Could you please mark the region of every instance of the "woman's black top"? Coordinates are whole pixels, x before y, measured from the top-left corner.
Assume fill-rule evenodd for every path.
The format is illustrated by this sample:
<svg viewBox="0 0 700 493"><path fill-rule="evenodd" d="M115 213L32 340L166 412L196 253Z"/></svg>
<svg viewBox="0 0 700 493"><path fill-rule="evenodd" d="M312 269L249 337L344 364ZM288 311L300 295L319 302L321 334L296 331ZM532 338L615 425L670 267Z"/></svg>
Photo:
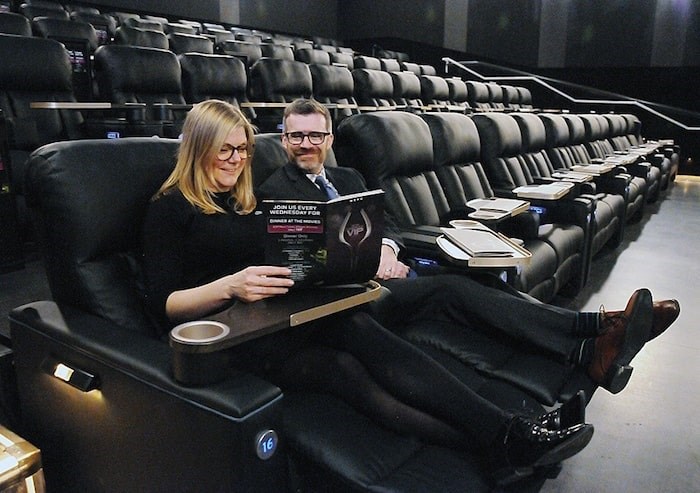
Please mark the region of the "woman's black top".
<svg viewBox="0 0 700 493"><path fill-rule="evenodd" d="M255 212L245 215L234 213L229 193L215 194L214 199L228 213L205 214L187 201L179 190L174 190L157 199L149 206L143 229L144 269L146 298L148 307L161 323L167 323L165 304L168 297L174 291L200 286L228 274L232 274L252 265L261 265L264 260L262 215Z"/></svg>

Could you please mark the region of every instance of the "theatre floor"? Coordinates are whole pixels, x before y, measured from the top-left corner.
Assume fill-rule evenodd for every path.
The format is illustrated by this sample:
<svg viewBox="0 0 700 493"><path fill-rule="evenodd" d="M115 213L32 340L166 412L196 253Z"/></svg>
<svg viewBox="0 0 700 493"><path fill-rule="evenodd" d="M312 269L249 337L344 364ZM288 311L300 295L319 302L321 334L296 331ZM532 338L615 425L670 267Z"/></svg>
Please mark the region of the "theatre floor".
<svg viewBox="0 0 700 493"><path fill-rule="evenodd" d="M565 462L558 478L547 482L542 491L571 493L682 492L700 491L700 344L700 329L696 322L700 317L700 250L697 244L700 239L700 177L681 176L659 203L648 206L642 222L628 226L623 246L615 251L604 251L595 260L591 278L585 289L574 299L558 298L555 303L575 309L597 310L602 303L610 310L623 307L631 293L638 287L648 287L656 299L675 297L680 301L682 311L679 319L669 331L643 349L634 361L635 370L629 386L616 396L599 389L587 409L588 421L595 425L595 434L589 446L577 456ZM8 332L5 313L13 307L29 301L48 298L48 291L41 267L37 261L30 261L25 269L0 276L0 335Z"/></svg>

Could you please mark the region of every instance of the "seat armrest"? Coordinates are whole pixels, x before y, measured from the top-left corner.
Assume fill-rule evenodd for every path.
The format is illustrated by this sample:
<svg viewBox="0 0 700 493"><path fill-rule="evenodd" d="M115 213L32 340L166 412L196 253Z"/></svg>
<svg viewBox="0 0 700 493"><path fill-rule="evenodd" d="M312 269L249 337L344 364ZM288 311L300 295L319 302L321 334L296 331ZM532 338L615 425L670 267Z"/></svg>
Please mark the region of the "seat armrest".
<svg viewBox="0 0 700 493"><path fill-rule="evenodd" d="M281 389L251 374L232 370L229 377L217 383L202 387L188 387L178 384L172 376L170 347L165 342L118 327L103 319L69 307L60 307L52 301L38 301L14 309L10 314L11 334L26 330L38 332L60 345L78 349L87 356L133 377L148 385L187 401L194 402L234 419L241 419L280 397Z"/></svg>

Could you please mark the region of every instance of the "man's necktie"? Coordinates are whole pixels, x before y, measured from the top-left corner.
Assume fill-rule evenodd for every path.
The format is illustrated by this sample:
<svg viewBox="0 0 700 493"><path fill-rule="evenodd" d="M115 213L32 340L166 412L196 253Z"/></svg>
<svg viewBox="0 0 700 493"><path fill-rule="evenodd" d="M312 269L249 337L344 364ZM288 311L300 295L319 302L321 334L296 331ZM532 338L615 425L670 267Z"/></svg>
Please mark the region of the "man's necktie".
<svg viewBox="0 0 700 493"><path fill-rule="evenodd" d="M321 191L325 193L329 200L334 199L339 197L338 193L332 188L328 182L322 175L318 175L315 179L315 184L319 187Z"/></svg>

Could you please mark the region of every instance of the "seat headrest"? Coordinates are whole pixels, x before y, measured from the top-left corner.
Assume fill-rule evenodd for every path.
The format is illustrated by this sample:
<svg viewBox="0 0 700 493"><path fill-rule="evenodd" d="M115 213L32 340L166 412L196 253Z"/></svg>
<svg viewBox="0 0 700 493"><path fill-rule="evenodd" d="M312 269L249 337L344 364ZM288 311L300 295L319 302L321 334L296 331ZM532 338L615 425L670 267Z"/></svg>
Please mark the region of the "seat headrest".
<svg viewBox="0 0 700 493"><path fill-rule="evenodd" d="M381 188L382 181L394 176L411 176L433 169L433 147L429 127L419 116L410 113L393 111L389 112L365 113L345 118L339 125L335 142L336 158L340 166L348 166L358 169L366 179L369 188Z"/></svg>
<svg viewBox="0 0 700 493"><path fill-rule="evenodd" d="M443 113L433 112L421 114L421 118L425 120L429 127L433 142L434 163L436 167L472 163L480 160L480 143L479 136L476 126L470 117L457 113Z"/></svg>
<svg viewBox="0 0 700 493"><path fill-rule="evenodd" d="M565 121L567 125L569 133L570 139L571 144L581 144L586 142L586 131L584 123L581 117L577 115L568 114L560 115Z"/></svg>
<svg viewBox="0 0 700 493"><path fill-rule="evenodd" d="M529 152L536 152L541 150L545 147L546 141L546 133L544 124L538 115L531 113L512 113L511 115L515 120L520 128L522 141L522 151Z"/></svg>
<svg viewBox="0 0 700 493"><path fill-rule="evenodd" d="M300 97L309 97L312 93L312 79L310 70L307 64L294 60L286 60L267 58L260 58L250 69L250 84L253 96L263 101L283 101Z"/></svg>
<svg viewBox="0 0 700 493"><path fill-rule="evenodd" d="M603 116L608 122L610 129L610 136L621 136L627 134L627 123L622 115L614 114L607 114Z"/></svg>
<svg viewBox="0 0 700 493"><path fill-rule="evenodd" d="M312 77L314 97L352 97L354 92L354 81L351 72L347 68L330 65L320 64L311 64L309 67Z"/></svg>
<svg viewBox="0 0 700 493"><path fill-rule="evenodd" d="M242 61L235 57L228 55L220 55L196 53L187 53L178 56L182 72L182 90L188 103L193 103L214 98L229 100L245 94L247 86L247 78L245 66Z"/></svg>
<svg viewBox="0 0 700 493"><path fill-rule="evenodd" d="M472 103L483 103L488 102L490 97L488 87L483 83L475 81L467 81L466 84L468 89L469 101Z"/></svg>
<svg viewBox="0 0 700 493"><path fill-rule="evenodd" d="M565 119L561 115L551 114L541 114L540 117L545 127L546 135L546 144L548 148L552 148L566 146L570 144L570 135L569 128Z"/></svg>
<svg viewBox="0 0 700 493"><path fill-rule="evenodd" d="M432 100L447 101L449 98L449 88L445 79L441 77L432 75L421 75L420 79L421 87L421 93L425 101Z"/></svg>
<svg viewBox="0 0 700 493"><path fill-rule="evenodd" d="M177 54L182 53L194 52L212 54L214 50L213 43L210 39L202 35L182 33L173 32L167 35L169 49Z"/></svg>
<svg viewBox="0 0 700 493"><path fill-rule="evenodd" d="M363 100L374 98L393 98L393 83L390 73L379 70L357 68L352 71L353 77L358 96Z"/></svg>
<svg viewBox="0 0 700 493"><path fill-rule="evenodd" d="M168 50L153 48L117 45L102 45L95 51L95 64L96 74L100 96L104 99L116 103L153 102L152 95L159 102L184 103L181 85L181 68L176 55ZM157 66L157 70L152 69Z"/></svg>
<svg viewBox="0 0 700 493"><path fill-rule="evenodd" d="M513 117L507 114L499 113L484 113L482 114L477 114L472 117L477 127L479 133L481 145L481 158L482 162L487 162L502 157L511 157L520 153L522 145L522 139L520 130L517 123Z"/></svg>
<svg viewBox="0 0 700 493"><path fill-rule="evenodd" d="M602 139L602 130L599 122L595 115L587 115L580 115L580 119L582 120L585 132L585 140L591 142L596 141Z"/></svg>
<svg viewBox="0 0 700 493"><path fill-rule="evenodd" d="M54 40L11 35L0 34L0 58L2 66L0 73L0 90L16 90L24 92L38 91L61 92L72 92L72 70L69 57L62 44Z"/></svg>
<svg viewBox="0 0 700 493"><path fill-rule="evenodd" d="M393 72L391 73L394 89L393 97L398 98L405 98L409 99L421 97L421 83L418 76L411 72L404 71L402 72Z"/></svg>
<svg viewBox="0 0 700 493"><path fill-rule="evenodd" d="M327 51L316 49L310 49L306 48L295 51L295 59L302 62L309 64L321 64L330 65L330 55Z"/></svg>
<svg viewBox="0 0 700 493"><path fill-rule="evenodd" d="M358 56L354 57L354 67L359 69L361 68L373 70L381 70L381 62L379 58L363 55Z"/></svg>
<svg viewBox="0 0 700 493"><path fill-rule="evenodd" d="M23 15L13 12L0 12L0 32L7 34L11 34L23 36L32 36L31 25L28 18Z"/></svg>
<svg viewBox="0 0 700 493"><path fill-rule="evenodd" d="M40 17L33 20L33 27L36 33L43 37L53 39L60 41L68 40L77 41L85 41L90 49L94 51L98 45L98 40L96 32L92 25L86 22L75 20L70 20L47 17Z"/></svg>
<svg viewBox="0 0 700 493"><path fill-rule="evenodd" d="M449 99L454 102L464 102L468 100L468 91L466 83L462 80L458 78L450 78L446 80L449 92Z"/></svg>
<svg viewBox="0 0 700 493"><path fill-rule="evenodd" d="M38 149L31 155L27 165L25 192L27 202L34 212L42 241L49 284L55 301L73 306L107 319L128 330L155 333L142 305L138 287L139 273L138 263L142 222L150 199L173 169L178 142L170 139L138 138L126 138L111 140L81 140L49 144Z"/></svg>

